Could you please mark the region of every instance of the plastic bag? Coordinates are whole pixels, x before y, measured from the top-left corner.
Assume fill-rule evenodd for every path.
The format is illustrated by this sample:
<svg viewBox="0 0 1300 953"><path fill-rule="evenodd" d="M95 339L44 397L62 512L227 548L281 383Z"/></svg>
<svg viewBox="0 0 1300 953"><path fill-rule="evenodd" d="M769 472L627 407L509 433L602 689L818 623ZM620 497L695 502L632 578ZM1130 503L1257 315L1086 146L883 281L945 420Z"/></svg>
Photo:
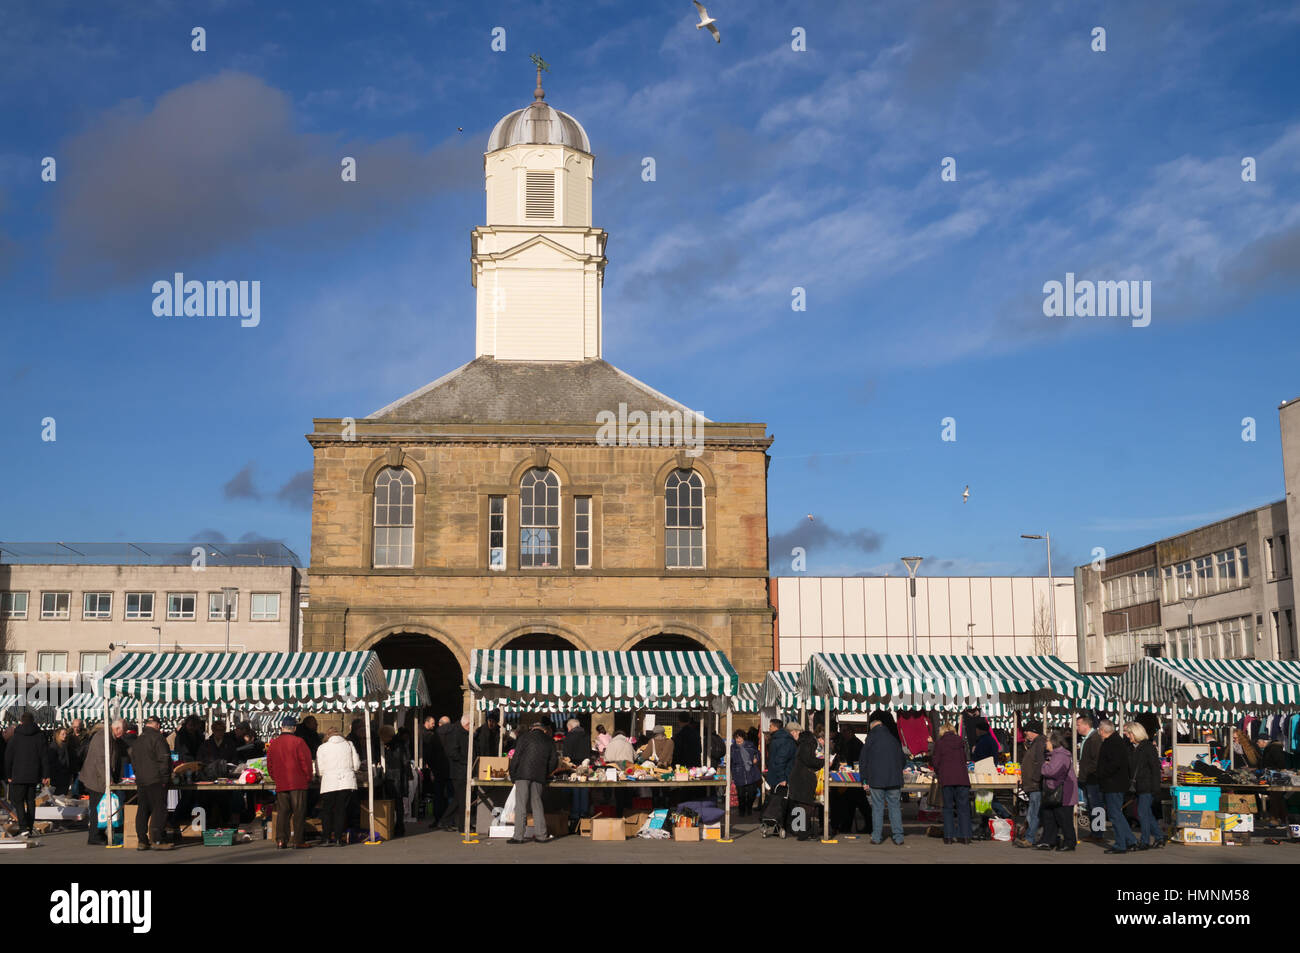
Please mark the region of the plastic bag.
<svg viewBox="0 0 1300 953"><path fill-rule="evenodd" d="M992 790L986 789L982 789L974 792L976 813L981 815L991 813L994 794Z"/></svg>
<svg viewBox="0 0 1300 953"><path fill-rule="evenodd" d="M988 821L990 834L993 840L998 841L1011 841L1013 834L1013 825L1011 820L1000 818L993 818Z"/></svg>
<svg viewBox="0 0 1300 953"><path fill-rule="evenodd" d="M112 792L101 797L98 805L97 818L97 828L105 829L110 811L112 815L112 824L115 829L120 830L123 824L123 814L118 796Z"/></svg>

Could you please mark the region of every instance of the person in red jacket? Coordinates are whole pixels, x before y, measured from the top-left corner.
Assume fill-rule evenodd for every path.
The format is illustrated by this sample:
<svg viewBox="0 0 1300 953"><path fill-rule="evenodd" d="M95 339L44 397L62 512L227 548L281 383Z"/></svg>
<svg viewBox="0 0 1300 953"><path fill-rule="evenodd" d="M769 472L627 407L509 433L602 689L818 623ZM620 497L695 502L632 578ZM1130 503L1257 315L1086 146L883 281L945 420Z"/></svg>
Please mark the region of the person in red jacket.
<svg viewBox="0 0 1300 953"><path fill-rule="evenodd" d="M293 845L294 849L305 849L305 818L308 789L313 776L313 759L307 743L295 734L297 719L290 714L281 720L281 734L268 745L266 754L268 770L276 789L275 828L278 849L289 848L290 820L292 823Z"/></svg>

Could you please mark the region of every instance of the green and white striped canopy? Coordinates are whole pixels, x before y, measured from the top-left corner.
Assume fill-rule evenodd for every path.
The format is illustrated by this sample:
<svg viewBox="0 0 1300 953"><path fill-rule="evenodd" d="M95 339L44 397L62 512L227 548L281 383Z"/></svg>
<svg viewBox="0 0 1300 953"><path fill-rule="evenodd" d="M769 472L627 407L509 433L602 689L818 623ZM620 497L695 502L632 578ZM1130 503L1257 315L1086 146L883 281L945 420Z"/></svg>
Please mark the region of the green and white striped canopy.
<svg viewBox="0 0 1300 953"><path fill-rule="evenodd" d="M1007 704L1033 696L1040 699L1081 697L1087 690L1083 678L1054 656L861 655L814 653L799 676L798 691L805 698L821 697L899 708L942 708L975 706L987 707L996 701Z"/></svg>
<svg viewBox="0 0 1300 953"><path fill-rule="evenodd" d="M207 703L187 702L150 702L140 703L125 697L120 697L110 703L112 716L134 719L152 717L157 717L165 724L174 724L192 715L206 717L209 707ZM101 721L104 716L104 697L90 693L81 693L74 696L58 707L56 716L59 723L66 724L75 719L93 723Z"/></svg>
<svg viewBox="0 0 1300 953"><path fill-rule="evenodd" d="M752 683L741 683L732 704L733 711L743 713L759 713L762 699L763 683L758 682Z"/></svg>
<svg viewBox="0 0 1300 953"><path fill-rule="evenodd" d="M1117 692L1116 683L1120 676L1094 674L1082 676L1089 687L1085 696L1076 702L1067 703L1055 702L1052 707L1072 707L1078 710L1103 712L1117 716L1121 706ZM1224 708L1196 707L1180 706L1178 710L1178 719L1185 721L1195 720L1204 723L1225 724L1235 719L1233 711ZM1125 715L1143 713L1155 714L1166 718L1170 716L1170 706L1153 704L1145 702L1124 702L1123 707Z"/></svg>
<svg viewBox="0 0 1300 953"><path fill-rule="evenodd" d="M423 671L419 669L395 669L384 672L388 688L389 694L381 700L347 702L342 700L322 703L312 706L315 711L330 712L359 710L364 707L374 710L394 711L405 708L421 709L430 703L430 697Z"/></svg>
<svg viewBox="0 0 1300 953"><path fill-rule="evenodd" d="M468 683L472 692L490 701L504 703L502 707L525 708L536 701L570 709L599 701L609 711L637 708L725 708L739 688L737 672L723 653L703 651L675 652L596 652L529 650L476 650L472 655Z"/></svg>
<svg viewBox="0 0 1300 953"><path fill-rule="evenodd" d="M146 701L223 703L272 706L383 699L388 691L384 672L374 652L238 653L130 653L112 662L97 683L97 694L111 698L120 696Z"/></svg>
<svg viewBox="0 0 1300 953"><path fill-rule="evenodd" d="M1288 708L1300 705L1300 661L1157 658L1141 659L1115 680L1113 694L1127 702L1166 706L1175 705L1199 708L1236 708L1252 711L1274 708Z"/></svg>
<svg viewBox="0 0 1300 953"><path fill-rule="evenodd" d="M30 700L23 696L15 694L0 695L0 722L18 721L25 712L31 712L39 727L47 728L53 725L57 716L54 706L47 704L30 704Z"/></svg>

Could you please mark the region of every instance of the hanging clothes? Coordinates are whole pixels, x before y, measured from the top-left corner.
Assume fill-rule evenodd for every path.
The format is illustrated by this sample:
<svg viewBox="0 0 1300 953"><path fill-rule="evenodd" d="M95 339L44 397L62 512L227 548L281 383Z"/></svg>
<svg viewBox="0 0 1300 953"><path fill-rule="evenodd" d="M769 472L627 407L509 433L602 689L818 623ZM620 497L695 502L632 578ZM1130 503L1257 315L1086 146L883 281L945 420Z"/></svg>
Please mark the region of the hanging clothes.
<svg viewBox="0 0 1300 953"><path fill-rule="evenodd" d="M928 753L933 734L930 720L926 713L900 712L897 718L897 726L901 739L907 750L914 757L921 757Z"/></svg>

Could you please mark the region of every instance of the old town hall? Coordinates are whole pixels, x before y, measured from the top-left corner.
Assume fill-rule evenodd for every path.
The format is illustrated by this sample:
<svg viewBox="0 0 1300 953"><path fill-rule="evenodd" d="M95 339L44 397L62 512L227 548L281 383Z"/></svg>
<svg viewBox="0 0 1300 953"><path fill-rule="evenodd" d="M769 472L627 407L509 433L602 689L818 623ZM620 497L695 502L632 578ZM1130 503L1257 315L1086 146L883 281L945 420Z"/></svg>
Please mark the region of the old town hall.
<svg viewBox="0 0 1300 953"><path fill-rule="evenodd" d="M471 234L473 284L477 292L475 359L365 417L316 418L308 439L314 451L310 606L303 615L304 650L376 649L385 665L423 668L437 708L456 714L473 648L568 648L598 650L705 648L727 652L743 680L756 681L774 666L772 613L767 592L766 425L711 422L603 360L602 297L607 233L591 223L594 155L579 121L547 104L539 76L533 103L502 118L491 132L484 159L486 222ZM631 429L611 440L599 420L641 414L663 420L701 420L698 440L684 446Z"/></svg>

